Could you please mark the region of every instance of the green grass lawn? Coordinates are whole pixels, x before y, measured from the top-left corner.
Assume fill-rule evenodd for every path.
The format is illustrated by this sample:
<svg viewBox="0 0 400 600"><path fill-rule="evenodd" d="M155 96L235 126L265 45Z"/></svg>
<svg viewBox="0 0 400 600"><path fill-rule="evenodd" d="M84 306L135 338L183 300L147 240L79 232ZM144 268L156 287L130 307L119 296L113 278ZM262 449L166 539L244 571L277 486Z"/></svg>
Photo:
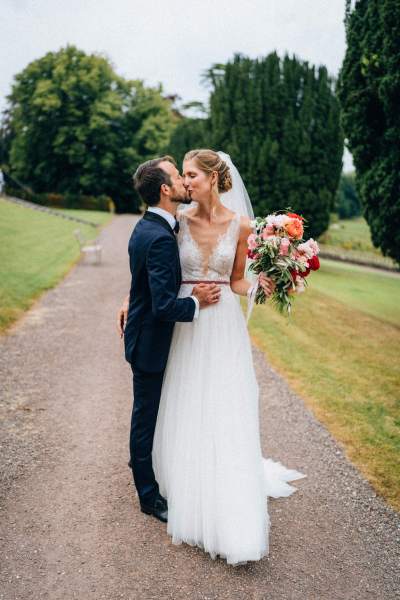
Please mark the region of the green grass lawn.
<svg viewBox="0 0 400 600"><path fill-rule="evenodd" d="M24 312L41 293L57 284L79 258L80 253L78 244L72 232L78 227L87 239L94 239L98 234L99 229L12 204L0 198L0 331L4 331ZM89 219L101 225L109 221L111 217L109 213L90 211L71 211L66 212Z"/></svg>
<svg viewBox="0 0 400 600"><path fill-rule="evenodd" d="M399 302L400 282L400 276L394 273L386 272L378 273L369 271L364 267L323 259L323 268L314 274L310 282L311 287L340 301L355 309L371 315L379 319L390 322L400 327L400 306Z"/></svg>
<svg viewBox="0 0 400 600"><path fill-rule="evenodd" d="M106 223L110 220L111 215L109 213L101 211L84 210L72 209L57 209L57 212L65 213L71 216L78 217L89 221L98 225L102 225ZM76 227L80 228L80 224L76 222Z"/></svg>
<svg viewBox="0 0 400 600"><path fill-rule="evenodd" d="M331 224L330 228L320 238L321 243L327 244L331 246L336 246L347 249L361 250L380 254L380 250L374 247L371 240L371 236L369 226L364 218L358 217L359 218L340 220L336 223Z"/></svg>
<svg viewBox="0 0 400 600"><path fill-rule="evenodd" d="M383 256L380 249L374 247L371 240L370 230L367 223L364 218L360 217L355 219L340 220L336 223L332 223L329 228L318 240L321 247L321 251L330 256L339 256L344 259L357 261L368 264L382 266L393 269L398 267L391 258Z"/></svg>
<svg viewBox="0 0 400 600"><path fill-rule="evenodd" d="M266 354L270 362L289 382L292 388L301 395L317 417L343 445L348 456L374 486L395 508L400 509L400 277L322 260L322 268L309 277L310 286L305 293L296 298L292 315L289 321L268 305L256 307L250 322L250 330L255 342Z"/></svg>

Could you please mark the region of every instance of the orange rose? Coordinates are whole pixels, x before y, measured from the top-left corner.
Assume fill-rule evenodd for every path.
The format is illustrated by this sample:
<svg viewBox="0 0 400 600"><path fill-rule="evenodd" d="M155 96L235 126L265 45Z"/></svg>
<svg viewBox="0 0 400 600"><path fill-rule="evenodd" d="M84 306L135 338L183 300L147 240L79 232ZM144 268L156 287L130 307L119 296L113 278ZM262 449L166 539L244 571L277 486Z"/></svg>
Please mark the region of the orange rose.
<svg viewBox="0 0 400 600"><path fill-rule="evenodd" d="M303 225L300 219L296 218L292 218L285 226L285 229L289 236L290 237L294 239L301 239L303 235Z"/></svg>
<svg viewBox="0 0 400 600"><path fill-rule="evenodd" d="M294 218L296 218L302 221L304 221L304 218L296 213L287 213L287 216Z"/></svg>

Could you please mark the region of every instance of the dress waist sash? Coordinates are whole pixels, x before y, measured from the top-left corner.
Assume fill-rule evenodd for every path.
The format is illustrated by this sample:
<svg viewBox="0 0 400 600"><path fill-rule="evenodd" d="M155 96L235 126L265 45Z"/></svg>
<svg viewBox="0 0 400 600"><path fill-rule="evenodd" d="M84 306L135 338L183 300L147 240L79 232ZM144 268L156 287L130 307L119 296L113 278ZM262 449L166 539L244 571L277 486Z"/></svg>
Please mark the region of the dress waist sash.
<svg viewBox="0 0 400 600"><path fill-rule="evenodd" d="M185 280L181 282L183 283L181 284L197 284L202 283L207 284L230 285L230 281L209 280Z"/></svg>

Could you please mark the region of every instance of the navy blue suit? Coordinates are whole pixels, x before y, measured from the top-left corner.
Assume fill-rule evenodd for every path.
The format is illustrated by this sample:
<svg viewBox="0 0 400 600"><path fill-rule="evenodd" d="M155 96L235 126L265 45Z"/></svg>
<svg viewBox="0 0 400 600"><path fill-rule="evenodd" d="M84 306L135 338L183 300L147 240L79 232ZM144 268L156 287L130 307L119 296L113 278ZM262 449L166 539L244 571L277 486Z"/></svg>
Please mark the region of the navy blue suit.
<svg viewBox="0 0 400 600"><path fill-rule="evenodd" d="M181 272L178 248L174 233L169 224L162 216L147 211L133 230L129 243L130 270L132 275L128 315L124 336L126 360L130 363L133 371L134 403L132 413L130 441L131 464L135 483L141 503L152 506L159 492L152 466L151 454L164 372L167 361L175 322L189 322L193 320L196 306L192 298L177 298L181 282Z"/></svg>

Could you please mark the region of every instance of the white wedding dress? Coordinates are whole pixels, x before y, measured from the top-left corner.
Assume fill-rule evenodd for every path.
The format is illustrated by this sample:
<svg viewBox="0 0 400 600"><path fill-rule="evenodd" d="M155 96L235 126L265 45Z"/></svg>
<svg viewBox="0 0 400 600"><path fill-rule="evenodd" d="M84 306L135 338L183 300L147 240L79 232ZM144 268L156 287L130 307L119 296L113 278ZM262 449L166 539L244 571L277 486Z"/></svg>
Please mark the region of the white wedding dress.
<svg viewBox="0 0 400 600"><path fill-rule="evenodd" d="M258 388L253 365L250 341L245 320L238 299L228 285L223 284L220 303L201 310L198 319L190 323L176 323L164 379L153 447L153 467L162 495L168 499L168 519L167 530L175 544L183 542L201 547L214 558L218 555L232 565L260 559L268 553L269 516L267 506L267 496L277 497L288 496L297 489L286 483L306 476L296 471L287 469L282 464L262 457L259 427ZM179 247L183 281L202 280L229 281L235 256L241 218L236 213L223 235L219 236L212 253L207 259L191 235L187 219L183 212L180 219ZM178 297L189 296L194 285L182 283Z"/></svg>

